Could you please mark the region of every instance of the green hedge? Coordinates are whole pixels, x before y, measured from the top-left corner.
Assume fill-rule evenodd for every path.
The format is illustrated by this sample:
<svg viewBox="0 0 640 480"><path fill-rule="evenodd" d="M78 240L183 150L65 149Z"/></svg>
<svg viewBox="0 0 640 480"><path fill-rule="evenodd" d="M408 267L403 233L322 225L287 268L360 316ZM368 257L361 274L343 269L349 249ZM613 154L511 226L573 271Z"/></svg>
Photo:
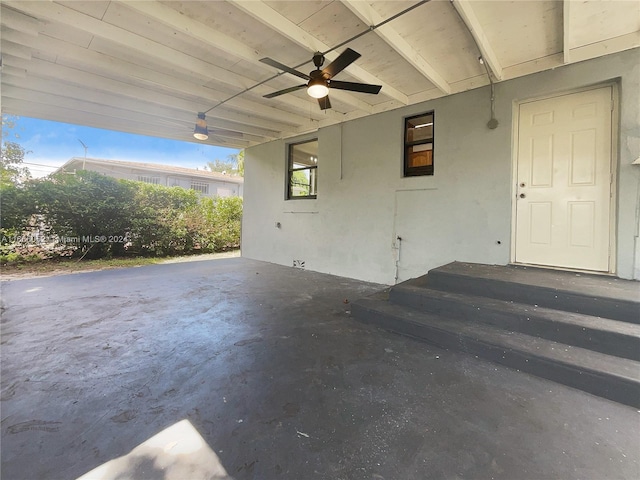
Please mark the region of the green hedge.
<svg viewBox="0 0 640 480"><path fill-rule="evenodd" d="M44 256L65 255L93 258L129 255L159 256L200 252L213 252L238 248L240 243L240 226L242 214L242 199L238 197L218 198L200 197L197 192L176 187L167 187L111 178L95 172L81 171L74 175L58 174L44 179L31 181L17 187L13 185L2 185L0 192L0 227L2 231L2 255L32 253L36 245Z"/></svg>

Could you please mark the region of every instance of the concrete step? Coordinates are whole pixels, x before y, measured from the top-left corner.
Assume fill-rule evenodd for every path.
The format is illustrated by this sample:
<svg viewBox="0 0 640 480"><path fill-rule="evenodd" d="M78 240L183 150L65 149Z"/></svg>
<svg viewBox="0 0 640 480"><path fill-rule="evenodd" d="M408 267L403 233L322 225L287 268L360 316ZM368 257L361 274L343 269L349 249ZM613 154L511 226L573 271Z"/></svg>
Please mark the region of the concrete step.
<svg viewBox="0 0 640 480"><path fill-rule="evenodd" d="M406 283L421 286L427 285L431 288L459 293L482 296L571 312L635 323L640 323L640 283L608 276L559 271L528 267L486 265L455 262L432 270L427 275Z"/></svg>
<svg viewBox="0 0 640 480"><path fill-rule="evenodd" d="M520 333L512 332L489 325L448 318L391 303L380 296L360 299L352 304L352 313L360 320L393 331L429 342L441 347L457 349L497 363L566 385L621 403L640 408L640 362L613 356Z"/></svg>
<svg viewBox="0 0 640 480"><path fill-rule="evenodd" d="M557 310L531 305L466 294L446 292L412 284L409 282L393 287L390 292L390 301L422 311L477 323L486 323L506 330L518 332L612 355L640 361L640 325L622 321Z"/></svg>

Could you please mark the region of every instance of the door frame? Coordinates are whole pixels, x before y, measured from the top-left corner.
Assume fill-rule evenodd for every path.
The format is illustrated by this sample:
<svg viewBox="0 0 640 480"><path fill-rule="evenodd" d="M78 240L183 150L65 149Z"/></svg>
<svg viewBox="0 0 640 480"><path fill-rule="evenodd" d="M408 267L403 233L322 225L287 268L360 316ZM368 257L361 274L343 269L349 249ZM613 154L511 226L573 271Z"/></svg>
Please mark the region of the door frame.
<svg viewBox="0 0 640 480"><path fill-rule="evenodd" d="M609 225L609 267L607 272L587 271L591 273L615 274L617 270L617 188L618 180L619 102L619 84L615 81L604 82L574 89L547 94L514 101L512 105L512 142L511 149L512 155L511 178L511 186L510 190L512 215L511 224L510 263L517 265L528 265L516 261L516 242L517 210L516 206L518 163L519 129L519 109L522 104L564 96L609 87L612 93L611 120L611 158L610 199L609 206L610 210ZM542 265L531 265L536 267L561 270L582 271L582 270Z"/></svg>

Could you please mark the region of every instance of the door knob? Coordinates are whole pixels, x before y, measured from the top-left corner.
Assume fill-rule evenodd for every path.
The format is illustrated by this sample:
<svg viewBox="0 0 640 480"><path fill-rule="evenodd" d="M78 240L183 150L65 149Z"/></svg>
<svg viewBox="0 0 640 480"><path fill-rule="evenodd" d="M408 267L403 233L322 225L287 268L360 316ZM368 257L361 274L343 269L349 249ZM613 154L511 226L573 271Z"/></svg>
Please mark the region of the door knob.
<svg viewBox="0 0 640 480"><path fill-rule="evenodd" d="M525 198L527 196L523 193L522 193L518 196L521 198Z"/></svg>

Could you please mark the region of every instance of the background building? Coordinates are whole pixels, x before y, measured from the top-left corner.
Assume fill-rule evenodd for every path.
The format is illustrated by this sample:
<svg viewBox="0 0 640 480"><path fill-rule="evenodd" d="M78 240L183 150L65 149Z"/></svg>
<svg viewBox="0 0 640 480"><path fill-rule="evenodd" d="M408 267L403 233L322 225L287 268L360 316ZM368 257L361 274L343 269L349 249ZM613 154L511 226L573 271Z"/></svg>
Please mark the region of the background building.
<svg viewBox="0 0 640 480"><path fill-rule="evenodd" d="M171 187L177 186L187 189L195 190L206 196L215 197L243 196L243 177L233 176L221 173L164 165L113 160L74 157L57 170L71 173L80 170L88 170L97 172L114 178L131 180Z"/></svg>

